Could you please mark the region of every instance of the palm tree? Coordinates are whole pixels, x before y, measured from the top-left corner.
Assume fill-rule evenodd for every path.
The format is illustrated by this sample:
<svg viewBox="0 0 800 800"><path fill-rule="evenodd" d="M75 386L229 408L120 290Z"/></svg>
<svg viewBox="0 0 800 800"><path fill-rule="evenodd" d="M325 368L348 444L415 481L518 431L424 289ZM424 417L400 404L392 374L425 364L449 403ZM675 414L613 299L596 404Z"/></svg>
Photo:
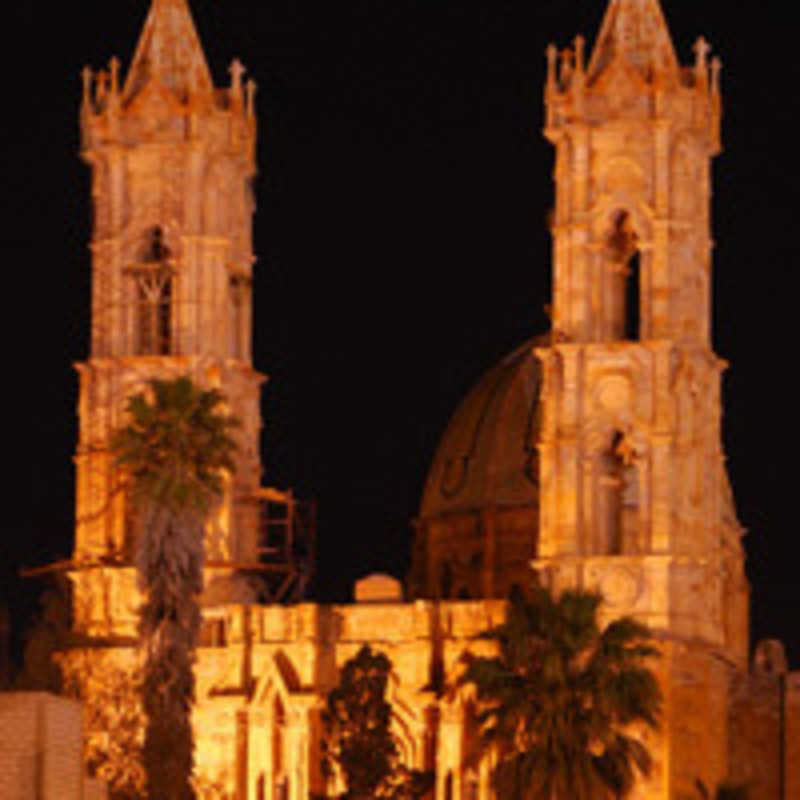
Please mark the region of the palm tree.
<svg viewBox="0 0 800 800"><path fill-rule="evenodd" d="M224 398L217 390L202 390L186 376L171 380L149 380L149 392L135 395L128 400L129 423L114 434L111 445L118 466L124 470L136 515L135 558L143 601L140 611L139 632L144 653L143 706L147 718L143 754L150 800L183 800L194 797L189 781L193 766L193 743L189 712L194 699L193 660L201 616L197 599L202 587L203 535L208 510L222 491L222 470L232 471L235 444L228 431L237 423L218 409Z"/></svg>
<svg viewBox="0 0 800 800"><path fill-rule="evenodd" d="M504 623L483 634L498 643L498 656L471 659L461 682L475 684L479 705L480 751L493 750L499 757L492 776L499 796L507 800L607 800L626 797L636 781L636 771L647 775L652 761L646 747L629 732L634 722L656 729L662 698L656 678L645 663L658 652L649 642L649 628L628 617L616 620L601 631L596 616L602 598L594 593L566 591L556 598L540 587L534 587L529 601L518 590L512 593Z"/></svg>
<svg viewBox="0 0 800 800"><path fill-rule="evenodd" d="M379 797L389 800L414 800L428 794L433 785L433 774L409 768L401 763L399 747L391 731L392 709L386 695L392 664L387 656L364 645L355 656L346 662L342 668L339 683L328 693L326 708L322 716L324 727L322 770L327 777L333 776L337 765L346 781L347 792L339 796L340 800L355 800Z"/></svg>

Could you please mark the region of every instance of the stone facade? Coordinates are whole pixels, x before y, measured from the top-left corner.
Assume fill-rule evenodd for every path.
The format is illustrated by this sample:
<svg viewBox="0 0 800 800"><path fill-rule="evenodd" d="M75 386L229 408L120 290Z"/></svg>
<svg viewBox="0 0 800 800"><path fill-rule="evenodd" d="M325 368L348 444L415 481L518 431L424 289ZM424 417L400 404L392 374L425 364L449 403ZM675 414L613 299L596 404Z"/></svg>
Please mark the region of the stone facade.
<svg viewBox="0 0 800 800"><path fill-rule="evenodd" d="M408 602L399 602L398 587L384 576L359 584L356 605L255 605L236 573L257 567L262 549L257 504L274 496L260 488L258 390L263 378L252 369L250 349L251 195L255 133L254 87L234 61L229 88L215 90L185 0L154 0L125 84L113 59L108 74L86 72L81 118L84 157L91 168L95 210L91 356L79 369L81 379L76 542L72 570L75 631L119 645L65 653L64 668L133 669L137 596L131 559L131 514L108 453L108 434L124 420L126 398L149 378L189 374L204 385L219 387L242 422L238 468L208 526L204 636L198 659L197 768L202 797L247 800L299 800L328 789L320 772L321 709L341 665L366 642L391 657L394 728L407 764L436 771L435 800L489 800L489 763L467 766L464 755L475 732L470 693L449 691L465 651L485 652L479 633L502 617L504 595L534 574L555 589L575 585L603 592L605 620L630 612L653 627L664 654L656 665L665 697L664 724L648 741L656 768L634 791L635 800L687 800L729 778L750 781L754 800L800 796L800 765L795 757L800 696L795 676L764 680L748 671L748 595L738 523L724 465L720 431L720 375L725 366L710 347L710 158L720 149L720 64L699 39L693 66L680 67L657 0L612 0L590 58L581 37L562 55L548 51L546 137L556 146L552 332L525 344L492 370L457 411L431 467L416 530ZM91 680L82 693L92 703Z"/></svg>
<svg viewBox="0 0 800 800"><path fill-rule="evenodd" d="M83 739L81 707L77 702L45 693L27 692L0 693L0 796L5 800L104 800L107 796L104 784L85 776L82 761Z"/></svg>

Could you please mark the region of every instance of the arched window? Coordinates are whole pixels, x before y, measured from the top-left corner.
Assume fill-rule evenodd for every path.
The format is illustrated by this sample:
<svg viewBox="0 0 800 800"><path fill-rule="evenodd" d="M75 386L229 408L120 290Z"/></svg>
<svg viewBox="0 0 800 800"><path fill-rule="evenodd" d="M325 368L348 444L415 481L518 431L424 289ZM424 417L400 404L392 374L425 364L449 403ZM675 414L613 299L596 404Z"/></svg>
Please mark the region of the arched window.
<svg viewBox="0 0 800 800"><path fill-rule="evenodd" d="M640 263L640 253L637 249L632 255L627 264L627 272L625 278L625 302L624 339L630 341L636 341L640 339L641 280Z"/></svg>
<svg viewBox="0 0 800 800"><path fill-rule="evenodd" d="M163 240L163 230L159 227L155 227L148 232L137 263L131 269L134 282L135 315L134 320L134 350L137 355L165 355L173 352L173 333L172 329L173 309L173 273L171 255Z"/></svg>
<svg viewBox="0 0 800 800"><path fill-rule="evenodd" d="M628 212L620 210L615 216L606 244L611 275L607 301L611 339L637 341L640 337L641 282L640 267L639 238Z"/></svg>

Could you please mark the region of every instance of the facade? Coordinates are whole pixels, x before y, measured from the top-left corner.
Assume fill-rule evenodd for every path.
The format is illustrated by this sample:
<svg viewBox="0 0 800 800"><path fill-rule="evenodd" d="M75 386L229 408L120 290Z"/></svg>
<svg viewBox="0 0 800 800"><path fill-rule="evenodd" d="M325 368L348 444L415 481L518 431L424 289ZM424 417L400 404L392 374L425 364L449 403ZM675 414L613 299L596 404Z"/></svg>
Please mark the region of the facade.
<svg viewBox="0 0 800 800"><path fill-rule="evenodd" d="M365 643L388 654L394 665L392 697L396 735L408 765L436 771L435 800L489 800L489 765L466 766L474 712L468 692L446 692L465 652L482 652L481 632L502 618L506 592L536 575L554 590L573 585L602 591L606 618L631 613L655 628L664 654L657 667L666 698L663 730L647 739L656 768L635 790L637 800L690 798L730 777L750 780L753 800L772 798L775 784L800 792L787 745L800 690L783 664L748 674L748 595L738 523L724 466L720 432L720 375L725 366L710 344L710 160L720 147L720 66L699 39L693 66L680 67L657 0L612 0L590 57L580 36L562 56L548 52L546 136L556 147L552 331L522 346L487 374L456 412L431 467L416 528L408 603L392 580L375 576L359 587L354 605L276 604L303 585L293 522L276 548L269 506L297 510L292 496L260 487L258 390L264 378L252 369L250 349L255 87L235 60L228 88L215 89L185 0L155 0L124 83L115 59L108 73L85 73L81 125L95 208L91 355L79 368L80 384L76 543L72 563L75 632L104 645L64 653L62 663L90 707L101 704L101 686L133 669L137 597L131 560L131 511L108 452L109 434L124 421L126 398L152 378L185 374L226 394L231 411L241 418L239 466L208 526L203 645L197 665L196 760L201 797L246 800L299 800L330 789L320 772L321 708L342 664ZM739 734L755 720L774 733L757 744L768 751L753 774L745 774L751 748ZM88 732L94 755L107 729ZM112 708L103 725L118 730Z"/></svg>

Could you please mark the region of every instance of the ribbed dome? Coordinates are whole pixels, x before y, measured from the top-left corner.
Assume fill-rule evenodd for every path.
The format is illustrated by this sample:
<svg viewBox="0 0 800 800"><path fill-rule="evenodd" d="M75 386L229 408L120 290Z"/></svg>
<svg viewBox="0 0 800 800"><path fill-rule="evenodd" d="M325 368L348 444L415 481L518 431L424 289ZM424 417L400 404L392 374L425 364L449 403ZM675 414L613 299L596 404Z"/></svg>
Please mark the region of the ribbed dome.
<svg viewBox="0 0 800 800"><path fill-rule="evenodd" d="M535 447L539 422L540 365L533 352L534 346L547 344L549 337L543 336L529 340L511 353L485 374L457 408L437 449L425 486L420 512L421 519L457 512L475 511L487 507L538 506L537 463Z"/></svg>

